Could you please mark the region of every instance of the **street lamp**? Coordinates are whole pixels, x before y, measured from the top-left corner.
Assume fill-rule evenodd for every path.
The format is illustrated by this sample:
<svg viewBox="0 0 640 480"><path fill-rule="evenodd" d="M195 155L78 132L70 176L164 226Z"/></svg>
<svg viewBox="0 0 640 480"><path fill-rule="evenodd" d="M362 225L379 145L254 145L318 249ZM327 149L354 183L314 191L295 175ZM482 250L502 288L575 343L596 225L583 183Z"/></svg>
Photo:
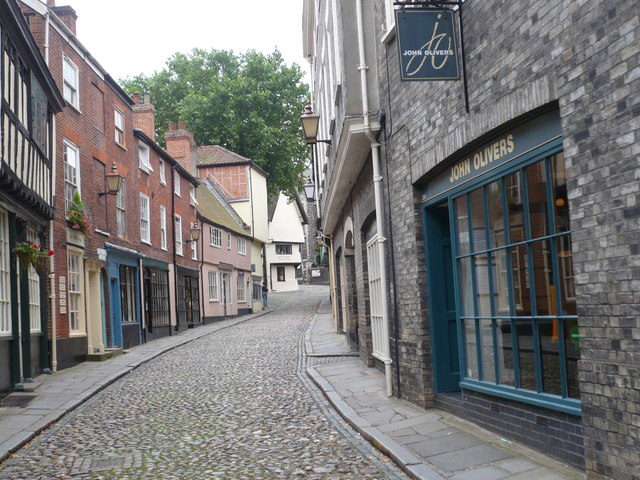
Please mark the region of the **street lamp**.
<svg viewBox="0 0 640 480"><path fill-rule="evenodd" d="M307 144L311 145L319 142L331 144L331 140L323 140L317 139L320 115L313 112L311 105L306 105L303 114L300 118L304 136Z"/></svg>
<svg viewBox="0 0 640 480"><path fill-rule="evenodd" d="M185 243L196 242L199 240L201 230L198 226L197 222L194 222L191 226L190 232L191 238L190 240L186 240Z"/></svg>
<svg viewBox="0 0 640 480"><path fill-rule="evenodd" d="M112 165L111 173L105 174L107 185L108 192L99 192L97 196L101 197L105 195L117 195L119 191L122 184L123 178L118 172L117 167L114 162Z"/></svg>
<svg viewBox="0 0 640 480"><path fill-rule="evenodd" d="M307 182L303 187L305 192L306 200L309 202L313 202L315 199L315 186L311 179L308 176L307 181Z"/></svg>

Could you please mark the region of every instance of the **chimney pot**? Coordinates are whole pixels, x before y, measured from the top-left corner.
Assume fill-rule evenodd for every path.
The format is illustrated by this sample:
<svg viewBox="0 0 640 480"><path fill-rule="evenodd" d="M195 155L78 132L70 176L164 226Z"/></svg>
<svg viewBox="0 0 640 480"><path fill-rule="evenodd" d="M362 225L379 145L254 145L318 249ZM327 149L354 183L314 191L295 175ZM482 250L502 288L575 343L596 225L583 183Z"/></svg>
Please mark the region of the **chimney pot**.
<svg viewBox="0 0 640 480"><path fill-rule="evenodd" d="M150 100L150 94L149 92L145 92L144 95L144 103L147 104L151 103Z"/></svg>
<svg viewBox="0 0 640 480"><path fill-rule="evenodd" d="M175 131L176 129L176 124L173 122L169 122L169 130L171 131Z"/></svg>
<svg viewBox="0 0 640 480"><path fill-rule="evenodd" d="M178 129L182 130L186 130L186 123L183 121L179 121L178 124Z"/></svg>
<svg viewBox="0 0 640 480"><path fill-rule="evenodd" d="M133 94L133 99L135 105L139 104L139 94L140 93L136 92L134 93Z"/></svg>

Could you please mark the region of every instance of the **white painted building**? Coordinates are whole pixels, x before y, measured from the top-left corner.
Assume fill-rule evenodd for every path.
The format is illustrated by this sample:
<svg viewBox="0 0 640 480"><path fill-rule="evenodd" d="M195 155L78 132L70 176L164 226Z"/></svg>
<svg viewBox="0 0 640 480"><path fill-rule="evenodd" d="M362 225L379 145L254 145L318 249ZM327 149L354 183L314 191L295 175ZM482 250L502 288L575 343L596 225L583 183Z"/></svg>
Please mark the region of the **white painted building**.
<svg viewBox="0 0 640 480"><path fill-rule="evenodd" d="M293 291L299 289L296 270L301 265L301 248L305 241L304 226L309 222L301 202L297 197L290 199L281 192L278 197L269 204L269 243L265 246L268 277L268 286L270 291L278 292Z"/></svg>

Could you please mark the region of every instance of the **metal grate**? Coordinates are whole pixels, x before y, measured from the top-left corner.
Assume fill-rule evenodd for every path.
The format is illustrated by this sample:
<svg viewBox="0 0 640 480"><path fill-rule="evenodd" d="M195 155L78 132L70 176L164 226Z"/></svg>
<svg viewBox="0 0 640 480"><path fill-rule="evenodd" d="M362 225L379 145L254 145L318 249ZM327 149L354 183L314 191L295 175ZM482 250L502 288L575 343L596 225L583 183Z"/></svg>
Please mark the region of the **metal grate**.
<svg viewBox="0 0 640 480"><path fill-rule="evenodd" d="M32 395L10 394L6 397L0 401L0 408L25 408L36 396Z"/></svg>

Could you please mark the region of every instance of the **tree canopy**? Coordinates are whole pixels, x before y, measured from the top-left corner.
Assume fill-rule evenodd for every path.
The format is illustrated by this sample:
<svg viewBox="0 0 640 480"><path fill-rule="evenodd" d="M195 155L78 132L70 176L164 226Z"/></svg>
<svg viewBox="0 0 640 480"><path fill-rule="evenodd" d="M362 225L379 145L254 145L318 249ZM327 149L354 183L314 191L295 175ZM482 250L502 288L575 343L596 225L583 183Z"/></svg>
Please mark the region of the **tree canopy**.
<svg viewBox="0 0 640 480"><path fill-rule="evenodd" d="M302 185L302 176L308 156L308 150L302 138L299 119L309 95L308 86L302 82L302 70L295 64L286 66L279 51L266 55L252 50L236 56L232 51L194 49L188 54L176 53L168 60L164 69L149 76L140 75L122 80L122 85L129 94L149 92L156 111L156 135L160 143L164 142L164 134L170 121L184 121L199 145L219 145L252 160L269 174L268 182L270 195L281 190L288 194L299 191Z"/></svg>

